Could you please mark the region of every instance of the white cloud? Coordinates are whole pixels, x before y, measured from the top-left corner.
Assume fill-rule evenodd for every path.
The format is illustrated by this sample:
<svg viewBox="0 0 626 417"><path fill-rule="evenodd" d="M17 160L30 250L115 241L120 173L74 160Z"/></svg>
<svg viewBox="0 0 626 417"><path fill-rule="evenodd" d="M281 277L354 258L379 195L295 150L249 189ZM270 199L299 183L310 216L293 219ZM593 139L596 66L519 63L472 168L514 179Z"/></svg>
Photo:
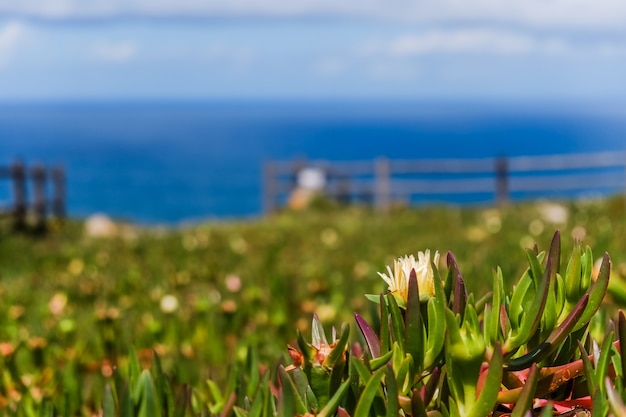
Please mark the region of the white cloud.
<svg viewBox="0 0 626 417"><path fill-rule="evenodd" d="M129 41L113 42L107 41L105 42L100 42L95 45L90 52L90 56L95 60L115 63L126 62L132 59L136 56L138 49L137 45L133 42Z"/></svg>
<svg viewBox="0 0 626 417"><path fill-rule="evenodd" d="M1 27L0 28L0 68L1 68L7 65L17 46L19 41L23 38L24 31L24 26L18 22L10 22Z"/></svg>
<svg viewBox="0 0 626 417"><path fill-rule="evenodd" d="M375 40L364 43L358 50L362 56L378 56L382 55L399 58L426 55L453 55L464 54L515 55L528 55L532 54L545 56L574 57L594 56L603 57L614 57L626 54L626 49L618 39L613 41L588 39L584 41L566 38L565 34L561 37L551 36L544 36L529 32L514 31L482 28L463 28L461 29L436 29L419 33L411 34L384 40Z"/></svg>
<svg viewBox="0 0 626 417"><path fill-rule="evenodd" d="M605 58L617 58L626 56L626 46L623 44L618 44L603 42L596 45L594 49L594 52L601 56Z"/></svg>
<svg viewBox="0 0 626 417"><path fill-rule="evenodd" d="M94 0L86 2L78 0L48 0L44 1L36 0L22 0L18 1L10 0L0 0L0 16L5 15L13 15L41 19L75 19L114 16L124 12L123 3L125 2L114 0L110 1L102 0Z"/></svg>
<svg viewBox="0 0 626 417"><path fill-rule="evenodd" d="M610 28L623 31L626 20L626 2L621 0L448 0L396 1L393 5L379 0L293 0L287 2L283 0L92 0L22 0L18 2L11 0L0 0L0 15L17 15L48 19L73 19L118 17L127 15L166 17L170 16L185 17L262 17L363 17L378 20L396 20L418 22L429 24L452 23L484 23L519 24L547 28L562 28L606 30Z"/></svg>
<svg viewBox="0 0 626 417"><path fill-rule="evenodd" d="M472 53L481 52L512 55L528 53L534 48L534 40L526 35L480 28L476 29L448 30L450 31L435 30L419 35L409 35L392 40L387 46L389 54L399 56L444 53Z"/></svg>

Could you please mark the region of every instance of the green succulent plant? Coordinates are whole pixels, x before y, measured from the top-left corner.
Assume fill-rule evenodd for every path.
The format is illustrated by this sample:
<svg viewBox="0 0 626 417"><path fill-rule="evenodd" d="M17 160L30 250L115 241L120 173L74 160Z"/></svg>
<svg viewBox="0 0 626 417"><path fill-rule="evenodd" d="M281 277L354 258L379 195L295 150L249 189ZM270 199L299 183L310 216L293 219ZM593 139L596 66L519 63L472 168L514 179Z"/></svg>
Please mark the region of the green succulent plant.
<svg viewBox="0 0 626 417"><path fill-rule="evenodd" d="M391 310L391 333L398 341L403 327L406 336L416 327L415 337L403 339L409 355L418 363L431 338L438 338L443 329L438 323L437 332L427 328L424 323L435 322L445 325L445 345L433 368L417 366L419 371L405 387L412 401L421 403L421 413L413 414L405 409L405 415L425 415L430 411L452 416L526 415L534 407L567 411L580 409L593 410L591 396L595 394L606 399L606 390L600 381L593 390L581 390L582 381L589 378L583 366L584 346L594 343L588 332L590 320L598 311L608 288L610 265L608 254L604 256L598 276L592 281L592 251L577 244L566 267L561 270L560 254L560 235L558 231L554 236L547 255L538 252L536 247L527 251L529 267L509 293L504 293L502 273L499 269L494 272L492 293L477 302L466 293L464 281L454 257L447 254L448 276L443 282L434 274L436 288L440 289L434 299L442 299L445 306L443 310L432 307L433 299L429 300L425 318L414 312L420 309L416 278L409 276L407 309L401 312L404 320L393 320L395 305L392 297L386 294L381 302L381 330L378 336L366 323L360 324L373 356L377 354L377 341L387 337L385 305ZM611 343L605 341L601 351L611 352ZM596 414L605 416L608 409L605 404ZM428 393L428 387L437 387L434 393ZM610 332L605 340L611 340Z"/></svg>
<svg viewBox="0 0 626 417"><path fill-rule="evenodd" d="M418 416L434 415L459 416L532 415L542 409L546 413L578 412L604 415L620 406L621 375L608 365L618 357L611 332L607 333L599 348L588 332L590 321L598 312L608 288L610 268L610 257L605 253L598 275L593 278L593 259L591 250L577 243L569 260L562 268L560 235L557 231L546 254L534 248L527 251L528 268L509 293L505 292L501 269L494 271L492 292L478 301L467 293L464 280L453 254L447 254L448 275L442 280L436 264L428 264L430 274L423 275L432 280L427 294L420 294L416 269L431 261L421 257L422 264L408 257L398 259L392 273L383 277L390 286L390 292L379 297L379 324L377 330L357 313L356 322L367 347L365 353L350 356L347 378L352 381L350 395L346 394L344 415L395 415ZM594 347L596 361L591 363L584 347ZM615 375L614 379L603 380L610 375ZM614 399L609 403L609 391Z"/></svg>
<svg viewBox="0 0 626 417"><path fill-rule="evenodd" d="M374 327L360 315L354 314L359 333L349 345L348 326L344 325L338 338L333 329L332 343L328 342L318 318L314 316L311 344L298 335L298 348L289 348L294 363L287 367L279 366L276 413L253 415L346 416L430 416L469 417L557 415L568 416L625 416L626 386L620 339L626 338L626 320L622 312L616 326L605 320L603 340L592 338L590 325L593 318L601 319L600 309L609 284L610 262L608 254L604 255L599 272L594 276L592 251L577 242L567 263L562 266L560 235L557 231L546 254L535 248L527 250L528 267L510 291L505 291L502 270L494 270L492 291L477 301L467 292L463 276L453 254L446 255L448 274L442 279L436 264L424 256L399 258L383 277L390 287L390 291L377 297L378 316ZM426 295L419 292L418 281L428 288ZM619 335L614 334L613 327L617 327Z"/></svg>

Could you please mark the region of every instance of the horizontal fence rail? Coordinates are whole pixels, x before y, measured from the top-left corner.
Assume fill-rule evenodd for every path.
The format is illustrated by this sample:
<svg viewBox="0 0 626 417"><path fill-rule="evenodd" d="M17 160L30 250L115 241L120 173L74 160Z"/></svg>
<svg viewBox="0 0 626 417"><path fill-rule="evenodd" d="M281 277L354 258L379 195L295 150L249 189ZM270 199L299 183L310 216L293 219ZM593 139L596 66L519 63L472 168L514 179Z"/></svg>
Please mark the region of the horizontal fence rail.
<svg viewBox="0 0 626 417"><path fill-rule="evenodd" d="M313 170L322 181L318 190L308 190L322 193L331 198L347 202L364 202L373 204L380 210L387 210L391 204L398 202L410 203L416 199L421 200L445 196L482 195L484 201L507 202L513 197L529 194L539 196L551 193L575 193L624 192L626 188L626 151L583 154L572 154L465 159L432 159L398 160L383 158L367 161L327 161L313 160L271 161L264 164L263 187L264 211L270 212L287 203L294 192L308 186L299 183L299 176L306 170Z"/></svg>

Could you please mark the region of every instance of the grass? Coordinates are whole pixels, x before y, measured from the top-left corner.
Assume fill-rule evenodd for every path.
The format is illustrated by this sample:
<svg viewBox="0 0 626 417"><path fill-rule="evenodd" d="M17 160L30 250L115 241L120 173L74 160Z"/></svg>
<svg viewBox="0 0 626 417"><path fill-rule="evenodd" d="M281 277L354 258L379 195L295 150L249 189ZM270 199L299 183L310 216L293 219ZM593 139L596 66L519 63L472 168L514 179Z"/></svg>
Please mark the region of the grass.
<svg viewBox="0 0 626 417"><path fill-rule="evenodd" d="M607 250L613 258L614 274L626 279L626 212L622 196L609 199L563 203L530 203L497 208L462 208L452 207L398 208L383 216L362 207L329 207L302 212L286 212L250 221L202 224L178 229L137 228L127 224L117 237L104 239L86 237L81 221L70 221L42 236L12 233L6 223L0 225L0 369L3 374L0 384L0 406L25 390L42 398L59 394L62 387L76 401L97 404L101 400L103 383L115 366L123 366L132 346L148 361L153 350L159 352L165 371L179 381L197 384L206 379L225 380L230 364L244 356L248 345L257 348L263 362L272 365L286 353L286 343L293 343L296 328L308 333L314 311L326 325L351 322L354 311L368 317L372 305L362 295L386 290L377 273L391 264L394 258L429 248L441 253L454 252L470 291L480 295L491 285L493 267L501 266L505 280L517 278L526 264L523 249L537 242L545 248L556 228L562 231L564 255L570 253L575 237L594 248L597 259Z"/></svg>

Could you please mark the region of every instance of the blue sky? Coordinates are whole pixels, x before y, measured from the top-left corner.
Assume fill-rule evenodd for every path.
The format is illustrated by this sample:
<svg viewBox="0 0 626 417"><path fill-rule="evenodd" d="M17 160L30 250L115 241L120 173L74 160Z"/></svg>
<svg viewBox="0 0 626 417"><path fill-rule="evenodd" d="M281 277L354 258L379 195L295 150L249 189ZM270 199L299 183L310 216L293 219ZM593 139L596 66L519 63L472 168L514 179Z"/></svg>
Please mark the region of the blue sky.
<svg viewBox="0 0 626 417"><path fill-rule="evenodd" d="M626 91L626 2L619 0L391 0L387 1L357 0L224 0L0 0L0 101L85 99L344 98L460 99L527 100L622 101Z"/></svg>

